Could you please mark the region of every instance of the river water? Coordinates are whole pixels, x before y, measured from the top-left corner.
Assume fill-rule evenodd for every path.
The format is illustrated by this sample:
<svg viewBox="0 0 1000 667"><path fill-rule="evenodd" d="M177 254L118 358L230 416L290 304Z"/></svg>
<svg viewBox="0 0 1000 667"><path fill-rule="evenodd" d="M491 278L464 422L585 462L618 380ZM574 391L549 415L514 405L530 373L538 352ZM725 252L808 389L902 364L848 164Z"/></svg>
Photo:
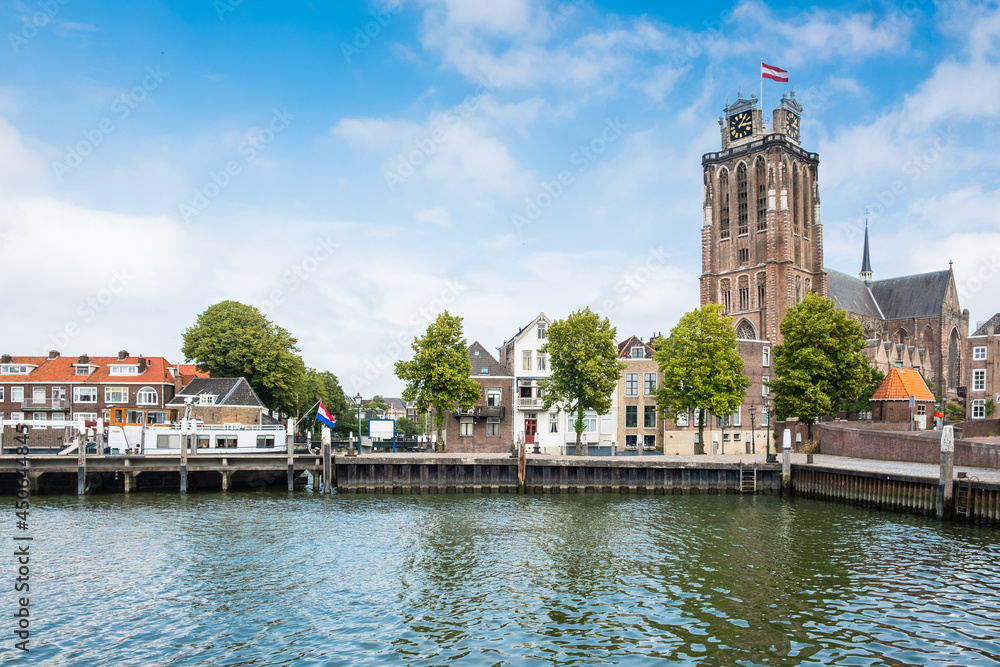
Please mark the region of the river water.
<svg viewBox="0 0 1000 667"><path fill-rule="evenodd" d="M14 651L12 634L5 628L0 661L55 665L649 665L1000 665L1000 532L807 500L738 496L332 496L239 492L225 494L149 494L32 498L31 653ZM14 607L15 594L5 585L3 609Z"/></svg>

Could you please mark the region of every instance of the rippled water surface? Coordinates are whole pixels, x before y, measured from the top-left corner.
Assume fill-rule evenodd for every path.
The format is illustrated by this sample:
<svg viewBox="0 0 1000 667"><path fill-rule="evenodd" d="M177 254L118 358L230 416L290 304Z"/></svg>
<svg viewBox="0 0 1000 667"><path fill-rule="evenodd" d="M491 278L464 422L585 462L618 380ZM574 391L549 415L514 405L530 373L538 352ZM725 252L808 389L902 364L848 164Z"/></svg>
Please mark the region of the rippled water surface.
<svg viewBox="0 0 1000 667"><path fill-rule="evenodd" d="M56 665L559 665L582 664L800 665L1000 665L1000 532L810 501L734 496L488 496L378 497L232 493L34 498L30 657L13 650L10 638L0 647L1 660ZM7 592L2 608L13 606L13 593Z"/></svg>

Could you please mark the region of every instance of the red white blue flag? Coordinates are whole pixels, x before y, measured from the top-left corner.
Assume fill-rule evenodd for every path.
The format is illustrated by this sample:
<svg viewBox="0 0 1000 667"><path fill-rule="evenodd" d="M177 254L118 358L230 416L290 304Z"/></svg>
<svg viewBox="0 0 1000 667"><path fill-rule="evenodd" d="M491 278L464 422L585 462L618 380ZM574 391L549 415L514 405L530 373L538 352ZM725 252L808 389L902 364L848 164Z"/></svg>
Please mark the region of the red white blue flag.
<svg viewBox="0 0 1000 667"><path fill-rule="evenodd" d="M321 401L317 413L317 419L324 424L333 429L336 425L336 418L330 414Z"/></svg>

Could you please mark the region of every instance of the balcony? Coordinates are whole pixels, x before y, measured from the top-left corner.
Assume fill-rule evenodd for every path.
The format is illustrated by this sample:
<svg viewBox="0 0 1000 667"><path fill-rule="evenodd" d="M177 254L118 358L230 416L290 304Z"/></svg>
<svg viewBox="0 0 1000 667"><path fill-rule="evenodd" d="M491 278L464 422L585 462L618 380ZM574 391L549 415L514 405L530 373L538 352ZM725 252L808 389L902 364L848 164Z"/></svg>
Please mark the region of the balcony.
<svg viewBox="0 0 1000 667"><path fill-rule="evenodd" d="M477 406L475 409L475 415L477 418L490 417L498 417L503 420L505 411L503 406Z"/></svg>
<svg viewBox="0 0 1000 667"><path fill-rule="evenodd" d="M518 397L517 402L517 407L520 409L537 409L539 410L544 409L544 399L537 397Z"/></svg>
<svg viewBox="0 0 1000 667"><path fill-rule="evenodd" d="M29 411L43 411L47 410L58 411L64 411L69 409L69 400L66 398L57 398L35 399L31 397L26 397L21 401L22 410Z"/></svg>

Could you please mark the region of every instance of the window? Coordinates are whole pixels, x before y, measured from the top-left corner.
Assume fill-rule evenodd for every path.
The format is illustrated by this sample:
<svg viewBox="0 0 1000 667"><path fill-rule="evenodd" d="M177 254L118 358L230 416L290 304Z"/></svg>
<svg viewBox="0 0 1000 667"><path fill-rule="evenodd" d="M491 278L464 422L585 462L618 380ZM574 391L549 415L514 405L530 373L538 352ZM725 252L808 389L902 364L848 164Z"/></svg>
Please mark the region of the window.
<svg viewBox="0 0 1000 667"><path fill-rule="evenodd" d="M650 396L655 394L657 387L657 383L656 372L652 373L644 373L644 395Z"/></svg>
<svg viewBox="0 0 1000 667"><path fill-rule="evenodd" d="M157 434L156 447L158 449L180 449L180 434Z"/></svg>
<svg viewBox="0 0 1000 667"><path fill-rule="evenodd" d="M656 435L643 435L643 450L656 450Z"/></svg>
<svg viewBox="0 0 1000 667"><path fill-rule="evenodd" d="M237 447L238 439L237 435L217 435L215 443L216 448L222 448L233 449Z"/></svg>
<svg viewBox="0 0 1000 667"><path fill-rule="evenodd" d="M638 373L626 373L625 380L626 378L626 389L625 396L638 396Z"/></svg>
<svg viewBox="0 0 1000 667"><path fill-rule="evenodd" d="M656 406L650 405L646 405L644 408L644 428L656 428Z"/></svg>
<svg viewBox="0 0 1000 667"><path fill-rule="evenodd" d="M144 411L140 410L127 410L126 417L126 423L133 425L143 425L145 422L145 416Z"/></svg>
<svg viewBox="0 0 1000 667"><path fill-rule="evenodd" d="M275 445L275 437L272 435L258 435L256 439L256 449L264 449L266 448L273 449Z"/></svg>
<svg viewBox="0 0 1000 667"><path fill-rule="evenodd" d="M0 367L0 375L29 375L29 365L4 365Z"/></svg>
<svg viewBox="0 0 1000 667"><path fill-rule="evenodd" d="M986 379L986 369L977 369L973 371L973 384L972 391L985 391Z"/></svg>
<svg viewBox="0 0 1000 667"><path fill-rule="evenodd" d="M583 432L590 433L598 433L598 423L596 411L585 411L583 419L584 421L584 428Z"/></svg>
<svg viewBox="0 0 1000 667"><path fill-rule="evenodd" d="M547 326L545 322L539 322L537 326L537 335L538 339L545 339L547 334L546 330Z"/></svg>
<svg viewBox="0 0 1000 667"><path fill-rule="evenodd" d="M600 420L601 424L601 434L605 434L608 435L612 433L611 417L608 413L608 415L602 415Z"/></svg>
<svg viewBox="0 0 1000 667"><path fill-rule="evenodd" d="M72 416L72 421L76 422L80 422L81 420L85 422L97 422L97 413L89 412L75 412Z"/></svg>
<svg viewBox="0 0 1000 667"><path fill-rule="evenodd" d="M542 371L547 370L547 354L543 353L539 353L537 359L537 370Z"/></svg>
<svg viewBox="0 0 1000 667"><path fill-rule="evenodd" d="M625 428L637 428L637 422L638 406L634 405L627 405L625 411Z"/></svg>
<svg viewBox="0 0 1000 667"><path fill-rule="evenodd" d="M216 402L216 395L212 394L200 394L198 404L201 405L214 405Z"/></svg>
<svg viewBox="0 0 1000 667"><path fill-rule="evenodd" d="M487 420L487 437L498 437L500 434L500 418L496 417L488 417Z"/></svg>
<svg viewBox="0 0 1000 667"><path fill-rule="evenodd" d="M549 413L549 433L558 433L558 413Z"/></svg>
<svg viewBox="0 0 1000 667"><path fill-rule="evenodd" d="M757 308L763 308L765 303L766 297L766 291L765 284L761 282L758 282L757 289Z"/></svg>
<svg viewBox="0 0 1000 667"><path fill-rule="evenodd" d="M643 346L632 346L630 353L630 358L636 359L640 359L645 357L645 350Z"/></svg>
<svg viewBox="0 0 1000 667"><path fill-rule="evenodd" d="M459 435L462 437L471 437L473 434L474 425L473 418L469 417L462 417L460 424L460 431Z"/></svg>
<svg viewBox="0 0 1000 667"><path fill-rule="evenodd" d="M532 371L532 350L524 350L522 353L522 370L527 371Z"/></svg>
<svg viewBox="0 0 1000 667"><path fill-rule="evenodd" d="M32 401L36 403L44 403L46 400L47 392L45 387L33 387L32 394Z"/></svg>
<svg viewBox="0 0 1000 667"><path fill-rule="evenodd" d="M109 375L114 376L127 376L138 375L138 365L111 365L109 369Z"/></svg>
<svg viewBox="0 0 1000 667"><path fill-rule="evenodd" d="M724 307L724 313L728 313L732 311L731 296L731 292L728 288L723 291L722 296L722 304Z"/></svg>
<svg viewBox="0 0 1000 667"><path fill-rule="evenodd" d="M926 415L926 406L924 405L918 405L917 408L917 416Z"/></svg>
<svg viewBox="0 0 1000 667"><path fill-rule="evenodd" d="M625 446L626 449L637 449L637 435L626 435Z"/></svg>
<svg viewBox="0 0 1000 667"><path fill-rule="evenodd" d="M685 411L685 413L676 414L675 423L678 427L687 427L689 424L689 415Z"/></svg>
<svg viewBox="0 0 1000 667"><path fill-rule="evenodd" d="M770 377L766 375L761 377L762 385L761 396L769 396L769 387L767 383L770 381Z"/></svg>
<svg viewBox="0 0 1000 667"><path fill-rule="evenodd" d="M97 403L97 387L73 387L73 403Z"/></svg>
<svg viewBox="0 0 1000 667"><path fill-rule="evenodd" d="M46 413L41 412L37 412L33 414L33 419L37 421L46 421L47 417Z"/></svg>
<svg viewBox="0 0 1000 667"><path fill-rule="evenodd" d="M747 284L741 284L738 290L739 310L745 311L750 309L750 290L748 282ZM741 261L741 263L746 263L746 261Z"/></svg>
<svg viewBox="0 0 1000 667"><path fill-rule="evenodd" d="M731 419L732 426L737 427L741 427L741 412L742 408L740 406L734 413Z"/></svg>
<svg viewBox="0 0 1000 667"><path fill-rule="evenodd" d="M92 371L92 367L88 365L75 365L75 376L89 376Z"/></svg>
<svg viewBox="0 0 1000 667"><path fill-rule="evenodd" d="M156 411L150 410L146 412L146 425L167 424L167 411Z"/></svg>
<svg viewBox="0 0 1000 667"><path fill-rule="evenodd" d="M720 238L724 240L730 238L730 193L729 186L728 171L723 169L720 174L719 186L720 200Z"/></svg>
<svg viewBox="0 0 1000 667"><path fill-rule="evenodd" d="M12 412L10 415L10 419L16 421L20 421L24 420L24 414L21 412Z"/></svg>
<svg viewBox="0 0 1000 667"><path fill-rule="evenodd" d="M987 360L987 348L984 346L978 346L973 348L973 360L976 361Z"/></svg>
<svg viewBox="0 0 1000 667"><path fill-rule="evenodd" d="M757 231L766 231L767 224L766 217L766 205L767 201L766 196L766 178L764 160L758 159L755 166L757 190L757 216L756 227Z"/></svg>
<svg viewBox="0 0 1000 667"><path fill-rule="evenodd" d="M972 419L985 419L985 399L974 399L972 402Z"/></svg>
<svg viewBox="0 0 1000 667"><path fill-rule="evenodd" d="M496 387L487 387L485 391L486 402L488 407L500 407L502 395L502 388Z"/></svg>
<svg viewBox="0 0 1000 667"><path fill-rule="evenodd" d="M3 401L4 399L4 387L0 386L0 401Z"/></svg>
<svg viewBox="0 0 1000 667"><path fill-rule="evenodd" d="M203 449L210 447L210 436L203 436L199 435L197 438L196 449Z"/></svg>
<svg viewBox="0 0 1000 667"><path fill-rule="evenodd" d="M61 401L66 399L66 387L52 387L52 399Z"/></svg>
<svg viewBox="0 0 1000 667"><path fill-rule="evenodd" d="M737 167L737 190L738 212L738 234L743 235L748 233L748 195L747 172L746 165L742 163Z"/></svg>
<svg viewBox="0 0 1000 667"><path fill-rule="evenodd" d="M137 392L136 403L139 405L156 405L158 401L157 392L152 387L143 387Z"/></svg>
<svg viewBox="0 0 1000 667"><path fill-rule="evenodd" d="M10 398L11 402L23 402L24 398L24 387L11 387L11 394Z"/></svg>
<svg viewBox="0 0 1000 667"><path fill-rule="evenodd" d="M769 426L769 410L765 407L761 409L761 426L764 427Z"/></svg>
<svg viewBox="0 0 1000 667"><path fill-rule="evenodd" d="M762 347L762 366L766 367L770 366L770 347Z"/></svg>
<svg viewBox="0 0 1000 667"><path fill-rule="evenodd" d="M129 391L127 387L105 387L105 403L111 404L118 403L127 403L129 399Z"/></svg>

